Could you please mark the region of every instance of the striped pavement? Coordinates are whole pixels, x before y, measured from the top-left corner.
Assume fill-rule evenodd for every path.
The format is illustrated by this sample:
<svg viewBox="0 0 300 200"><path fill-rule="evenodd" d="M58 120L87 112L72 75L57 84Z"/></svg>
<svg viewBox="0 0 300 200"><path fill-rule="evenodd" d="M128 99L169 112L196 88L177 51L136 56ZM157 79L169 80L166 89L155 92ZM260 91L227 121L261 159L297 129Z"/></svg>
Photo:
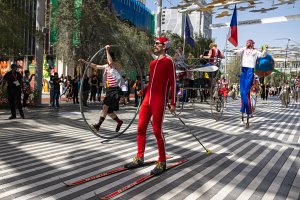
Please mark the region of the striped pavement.
<svg viewBox="0 0 300 200"><path fill-rule="evenodd" d="M239 117L239 101L229 102L220 121L216 121L211 117L209 104L191 105L187 104L179 115L188 127L183 126L177 118L166 112L164 123L164 131L166 142L167 154L173 156L167 163L173 163L183 158L188 158L188 162L164 173L121 194L113 199L154 200L193 200L197 199L206 200L279 200L283 199L296 200L300 198L300 108L293 104L286 108L281 107L278 97L271 97L267 102L259 100L253 118L250 118L250 127L246 129ZM51 110L46 107L25 110L26 119L7 120L9 114L9 110L0 110L0 199L6 200L13 199L23 200L30 199L64 200L77 199L96 199L95 193L101 198L149 173L153 166L146 167L123 172L99 179L74 187L66 187L62 182L71 182L109 170L120 167L132 159L136 151L136 139L137 119L121 137L111 140L101 139L89 132L83 121L78 105L62 104L60 110ZM147 136L146 160L157 158L157 149L155 139L149 124ZM84 112L89 124L97 121L99 114L99 105L90 105ZM119 117L124 120L124 127L128 124L132 118L135 108L127 105L118 112ZM107 119L101 128L102 133L110 135L116 124L111 120ZM208 155L194 137L189 133L189 129L213 153Z"/></svg>

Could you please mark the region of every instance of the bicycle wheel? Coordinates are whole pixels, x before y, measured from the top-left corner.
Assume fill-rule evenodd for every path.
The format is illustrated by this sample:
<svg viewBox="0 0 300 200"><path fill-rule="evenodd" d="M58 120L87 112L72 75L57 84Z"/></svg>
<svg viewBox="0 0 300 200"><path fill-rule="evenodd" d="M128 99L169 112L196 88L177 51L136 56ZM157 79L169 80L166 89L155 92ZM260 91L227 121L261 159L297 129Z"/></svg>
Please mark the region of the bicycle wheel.
<svg viewBox="0 0 300 200"><path fill-rule="evenodd" d="M204 96L202 96L202 102L201 99L201 89L198 88L193 90L193 99L192 97L190 101L191 103L191 108L194 112L199 113L197 112L202 112L206 109L210 107L207 106L207 103L205 101Z"/></svg>
<svg viewBox="0 0 300 200"><path fill-rule="evenodd" d="M197 103L197 96L195 92L197 92L195 91L197 90L190 88L186 90L187 92L186 91L186 96L184 104L184 110L189 113L197 112L197 105L196 107Z"/></svg>
<svg viewBox="0 0 300 200"><path fill-rule="evenodd" d="M224 108L224 103L223 99L217 98L219 99L211 99L210 105L211 107L211 113L213 117L216 121L220 120L222 116Z"/></svg>
<svg viewBox="0 0 300 200"><path fill-rule="evenodd" d="M119 107L118 115L121 120L123 120L123 124L119 132L115 131L116 126L116 122L107 116L105 120L98 131L92 126L92 122L95 116L99 116L101 109L99 109L99 105L87 107L83 107L83 103L82 100L80 102L80 111L84 122L89 130L95 135L101 138L106 139L111 139L116 138L125 133L130 126L131 126L135 119L139 111L140 106L143 99L139 99L139 104L137 108L134 107L122 106ZM82 78L80 82L80 92L79 90L80 99L84 99L83 98L83 80L87 73L89 69L90 64L95 60L97 56L104 52L105 48L103 48L96 52L93 56L86 66L86 67L83 73ZM122 49L124 51L121 53L126 53L132 59L130 64L127 66L137 66L136 71L138 76L142 77L142 73L139 64L133 55L125 48L118 45L111 45L111 48L115 48L117 47Z"/></svg>
<svg viewBox="0 0 300 200"><path fill-rule="evenodd" d="M210 103L212 117L217 121L221 119L223 113L224 107L224 101L223 96L219 96L218 98L214 97L211 98Z"/></svg>
<svg viewBox="0 0 300 200"><path fill-rule="evenodd" d="M195 109L194 102L195 104L195 99L193 95L191 93L192 90L190 89L185 89L185 92L183 96L182 94L182 97L179 105L180 105L178 109L177 107L177 112L176 114L177 116L183 112L183 111L191 113L191 112L195 112L196 111Z"/></svg>

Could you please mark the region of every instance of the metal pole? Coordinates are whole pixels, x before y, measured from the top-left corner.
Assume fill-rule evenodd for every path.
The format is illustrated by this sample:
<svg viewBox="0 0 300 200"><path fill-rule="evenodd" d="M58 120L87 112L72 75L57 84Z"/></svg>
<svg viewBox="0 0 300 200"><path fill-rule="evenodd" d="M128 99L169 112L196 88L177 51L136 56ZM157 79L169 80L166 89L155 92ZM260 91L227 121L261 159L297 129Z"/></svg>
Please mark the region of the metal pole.
<svg viewBox="0 0 300 200"><path fill-rule="evenodd" d="M184 17L183 28L183 39L184 37L183 44L183 57L185 53L185 47L186 39L185 30L187 19L187 15L188 14L184 13Z"/></svg>
<svg viewBox="0 0 300 200"><path fill-rule="evenodd" d="M229 28L226 38L224 49L225 58L224 73L225 77L228 78L227 75L227 55L228 43L228 39L230 32L230 28Z"/></svg>
<svg viewBox="0 0 300 200"><path fill-rule="evenodd" d="M290 40L291 39L288 39L287 42L286 50L285 61L285 67L286 69L287 59L288 48Z"/></svg>
<svg viewBox="0 0 300 200"><path fill-rule="evenodd" d="M225 58L224 71L224 73L225 77L228 78L227 75L227 56L228 42L228 38L227 40L228 36L228 34L226 39L225 46L225 50L224 48L225 53L224 51L225 55L224 54Z"/></svg>
<svg viewBox="0 0 300 200"><path fill-rule="evenodd" d="M289 46L290 39L288 37L287 41L286 52L284 66L284 71L286 74L287 61L288 45ZM284 82L285 80L286 75L284 77Z"/></svg>
<svg viewBox="0 0 300 200"><path fill-rule="evenodd" d="M298 68L297 55L299 54L296 54L296 77L298 77L297 70L298 72Z"/></svg>
<svg viewBox="0 0 300 200"><path fill-rule="evenodd" d="M44 38L45 36L43 32L43 28L45 27L45 7L46 1L44 0L37 0L36 9L36 31L37 35L35 41L35 58L36 62L35 77L35 81L34 86L36 95L34 99L36 105L40 105L42 102L42 91L43 71L43 66L44 46L44 42L45 44Z"/></svg>
<svg viewBox="0 0 300 200"><path fill-rule="evenodd" d="M157 9L156 24L156 35L159 36L161 35L161 21L162 5L162 0L158 0L157 3L158 7L157 5Z"/></svg>

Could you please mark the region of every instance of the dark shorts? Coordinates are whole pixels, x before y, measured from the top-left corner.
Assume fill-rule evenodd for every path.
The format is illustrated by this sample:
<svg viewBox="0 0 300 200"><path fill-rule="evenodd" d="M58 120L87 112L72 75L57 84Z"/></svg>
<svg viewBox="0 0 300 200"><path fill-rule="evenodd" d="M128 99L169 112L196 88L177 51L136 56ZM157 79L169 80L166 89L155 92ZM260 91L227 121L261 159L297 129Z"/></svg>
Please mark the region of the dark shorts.
<svg viewBox="0 0 300 200"><path fill-rule="evenodd" d="M122 91L124 97L127 97L128 96L128 92L126 91Z"/></svg>
<svg viewBox="0 0 300 200"><path fill-rule="evenodd" d="M103 101L103 105L104 104L108 106L109 106L108 113L112 113L119 110L119 103L120 99L123 94L122 89L121 91L120 87L109 87L111 88L106 88L106 95Z"/></svg>

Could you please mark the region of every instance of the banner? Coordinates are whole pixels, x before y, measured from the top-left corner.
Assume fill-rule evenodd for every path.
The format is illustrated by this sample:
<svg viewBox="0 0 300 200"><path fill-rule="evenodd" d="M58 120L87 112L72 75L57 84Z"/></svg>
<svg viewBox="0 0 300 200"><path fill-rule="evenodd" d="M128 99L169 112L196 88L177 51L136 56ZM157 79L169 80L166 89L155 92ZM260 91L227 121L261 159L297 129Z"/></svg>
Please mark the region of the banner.
<svg viewBox="0 0 300 200"><path fill-rule="evenodd" d="M195 43L192 37L191 38L190 28L189 24L188 15L186 15L185 31L185 38L187 43L192 47L194 47Z"/></svg>

